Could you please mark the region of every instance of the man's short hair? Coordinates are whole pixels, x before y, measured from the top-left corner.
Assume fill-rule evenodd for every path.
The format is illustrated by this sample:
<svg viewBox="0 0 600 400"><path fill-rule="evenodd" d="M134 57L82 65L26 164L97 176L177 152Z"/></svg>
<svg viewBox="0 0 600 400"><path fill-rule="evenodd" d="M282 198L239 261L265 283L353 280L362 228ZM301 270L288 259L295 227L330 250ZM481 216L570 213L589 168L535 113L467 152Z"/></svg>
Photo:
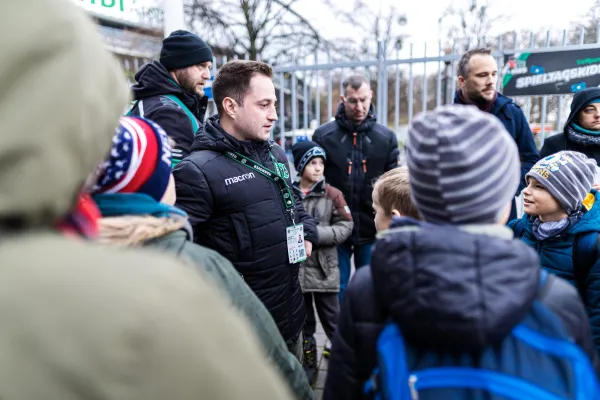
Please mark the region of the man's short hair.
<svg viewBox="0 0 600 400"><path fill-rule="evenodd" d="M368 79L364 76L362 75L356 74L348 77L343 81L342 85L344 93L344 96L347 92L347 88L350 87L355 90L357 90L364 84L365 84L369 87L370 87L370 83Z"/></svg>
<svg viewBox="0 0 600 400"><path fill-rule="evenodd" d="M469 63L472 56L477 55L491 55L492 53L491 48L478 48L470 50L463 54L463 55L459 61L457 71L457 76L459 77L461 76L465 78L468 77L469 72Z"/></svg>
<svg viewBox="0 0 600 400"><path fill-rule="evenodd" d="M251 81L254 76L259 74L272 78L273 74L272 68L267 64L262 62L246 60L232 60L223 65L219 70L212 85L213 94L219 115L223 113L223 101L226 97L233 98L241 107L243 104L243 99L249 90Z"/></svg>
<svg viewBox="0 0 600 400"><path fill-rule="evenodd" d="M390 217L394 209L404 216L410 217L416 219L421 219L417 210L411 198L411 192L410 188L408 167L402 166L386 172L376 181L374 190L377 190L378 199L385 216Z"/></svg>

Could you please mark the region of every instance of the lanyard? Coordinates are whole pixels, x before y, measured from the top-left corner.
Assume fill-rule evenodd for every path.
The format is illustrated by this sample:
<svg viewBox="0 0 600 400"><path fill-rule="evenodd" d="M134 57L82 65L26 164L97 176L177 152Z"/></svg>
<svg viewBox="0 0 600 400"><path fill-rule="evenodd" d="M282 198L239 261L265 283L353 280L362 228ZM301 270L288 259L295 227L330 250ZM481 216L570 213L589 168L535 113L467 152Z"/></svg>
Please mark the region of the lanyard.
<svg viewBox="0 0 600 400"><path fill-rule="evenodd" d="M293 212L295 204L292 193L284 178L282 178L278 164L271 153L270 155L277 173L265 167L251 159L244 156L238 153L227 151L225 155L240 164L252 169L278 185L283 199L286 210Z"/></svg>

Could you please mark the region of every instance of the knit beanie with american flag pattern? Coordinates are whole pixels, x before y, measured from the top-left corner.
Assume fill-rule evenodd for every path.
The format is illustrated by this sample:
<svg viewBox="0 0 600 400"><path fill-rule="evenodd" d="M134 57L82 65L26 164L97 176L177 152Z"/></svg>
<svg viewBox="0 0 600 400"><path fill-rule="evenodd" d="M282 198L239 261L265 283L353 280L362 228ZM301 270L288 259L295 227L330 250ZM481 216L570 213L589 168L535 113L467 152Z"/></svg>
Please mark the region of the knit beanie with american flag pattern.
<svg viewBox="0 0 600 400"><path fill-rule="evenodd" d="M171 148L167 134L159 125L147 119L136 117L122 117L114 137L109 157L99 167L97 182L92 191L94 194L103 193L142 193L150 196L160 203L168 186L171 173Z"/></svg>

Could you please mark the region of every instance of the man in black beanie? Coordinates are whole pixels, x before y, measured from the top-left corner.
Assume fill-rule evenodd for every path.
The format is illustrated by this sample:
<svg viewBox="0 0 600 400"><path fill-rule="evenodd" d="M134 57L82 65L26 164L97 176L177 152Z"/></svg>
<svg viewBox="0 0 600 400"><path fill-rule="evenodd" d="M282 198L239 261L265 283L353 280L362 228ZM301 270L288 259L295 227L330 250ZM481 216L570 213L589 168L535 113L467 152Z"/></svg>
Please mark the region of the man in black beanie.
<svg viewBox="0 0 600 400"><path fill-rule="evenodd" d="M133 95L136 100L133 107L128 114L148 118L159 124L175 142L172 161L174 166L188 154L195 135L202 129L208 101L208 97L204 95L204 85L211 76L210 70L212 66L213 55L210 47L195 34L182 30L176 30L164 39L159 59L145 65L136 73L135 78L137 82L132 88Z"/></svg>

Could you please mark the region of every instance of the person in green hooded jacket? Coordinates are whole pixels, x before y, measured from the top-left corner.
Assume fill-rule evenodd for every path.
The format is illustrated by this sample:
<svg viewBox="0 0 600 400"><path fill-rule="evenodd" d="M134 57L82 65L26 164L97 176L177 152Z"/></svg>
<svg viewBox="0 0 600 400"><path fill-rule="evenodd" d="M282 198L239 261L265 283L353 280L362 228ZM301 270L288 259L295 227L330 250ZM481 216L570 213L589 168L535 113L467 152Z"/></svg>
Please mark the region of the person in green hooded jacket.
<svg viewBox="0 0 600 400"><path fill-rule="evenodd" d="M95 183L91 189L92 195L102 214L98 224L99 232L98 241L109 245L125 247L150 247L174 254L204 275L212 279L223 292L234 308L247 318L262 343L266 356L281 373L298 399L313 399L314 395L300 364L289 351L270 314L229 261L215 251L193 243L193 233L185 212L175 206L175 194L174 181L171 172L171 141L163 129L157 124L147 119L136 117L122 117L113 141L113 145L109 157L98 167Z"/></svg>
<svg viewBox="0 0 600 400"><path fill-rule="evenodd" d="M87 177L110 150L118 120L128 101L127 81L118 63L106 48L95 25L85 11L71 0L0 1L0 170L0 383L2 399L87 400L189 400L208 399L231 400L246 399L277 400L293 398L279 373L262 357L263 349L249 323L232 309L214 283L171 256L147 249L131 248L110 248L88 239L85 233L59 227L72 214Z"/></svg>

